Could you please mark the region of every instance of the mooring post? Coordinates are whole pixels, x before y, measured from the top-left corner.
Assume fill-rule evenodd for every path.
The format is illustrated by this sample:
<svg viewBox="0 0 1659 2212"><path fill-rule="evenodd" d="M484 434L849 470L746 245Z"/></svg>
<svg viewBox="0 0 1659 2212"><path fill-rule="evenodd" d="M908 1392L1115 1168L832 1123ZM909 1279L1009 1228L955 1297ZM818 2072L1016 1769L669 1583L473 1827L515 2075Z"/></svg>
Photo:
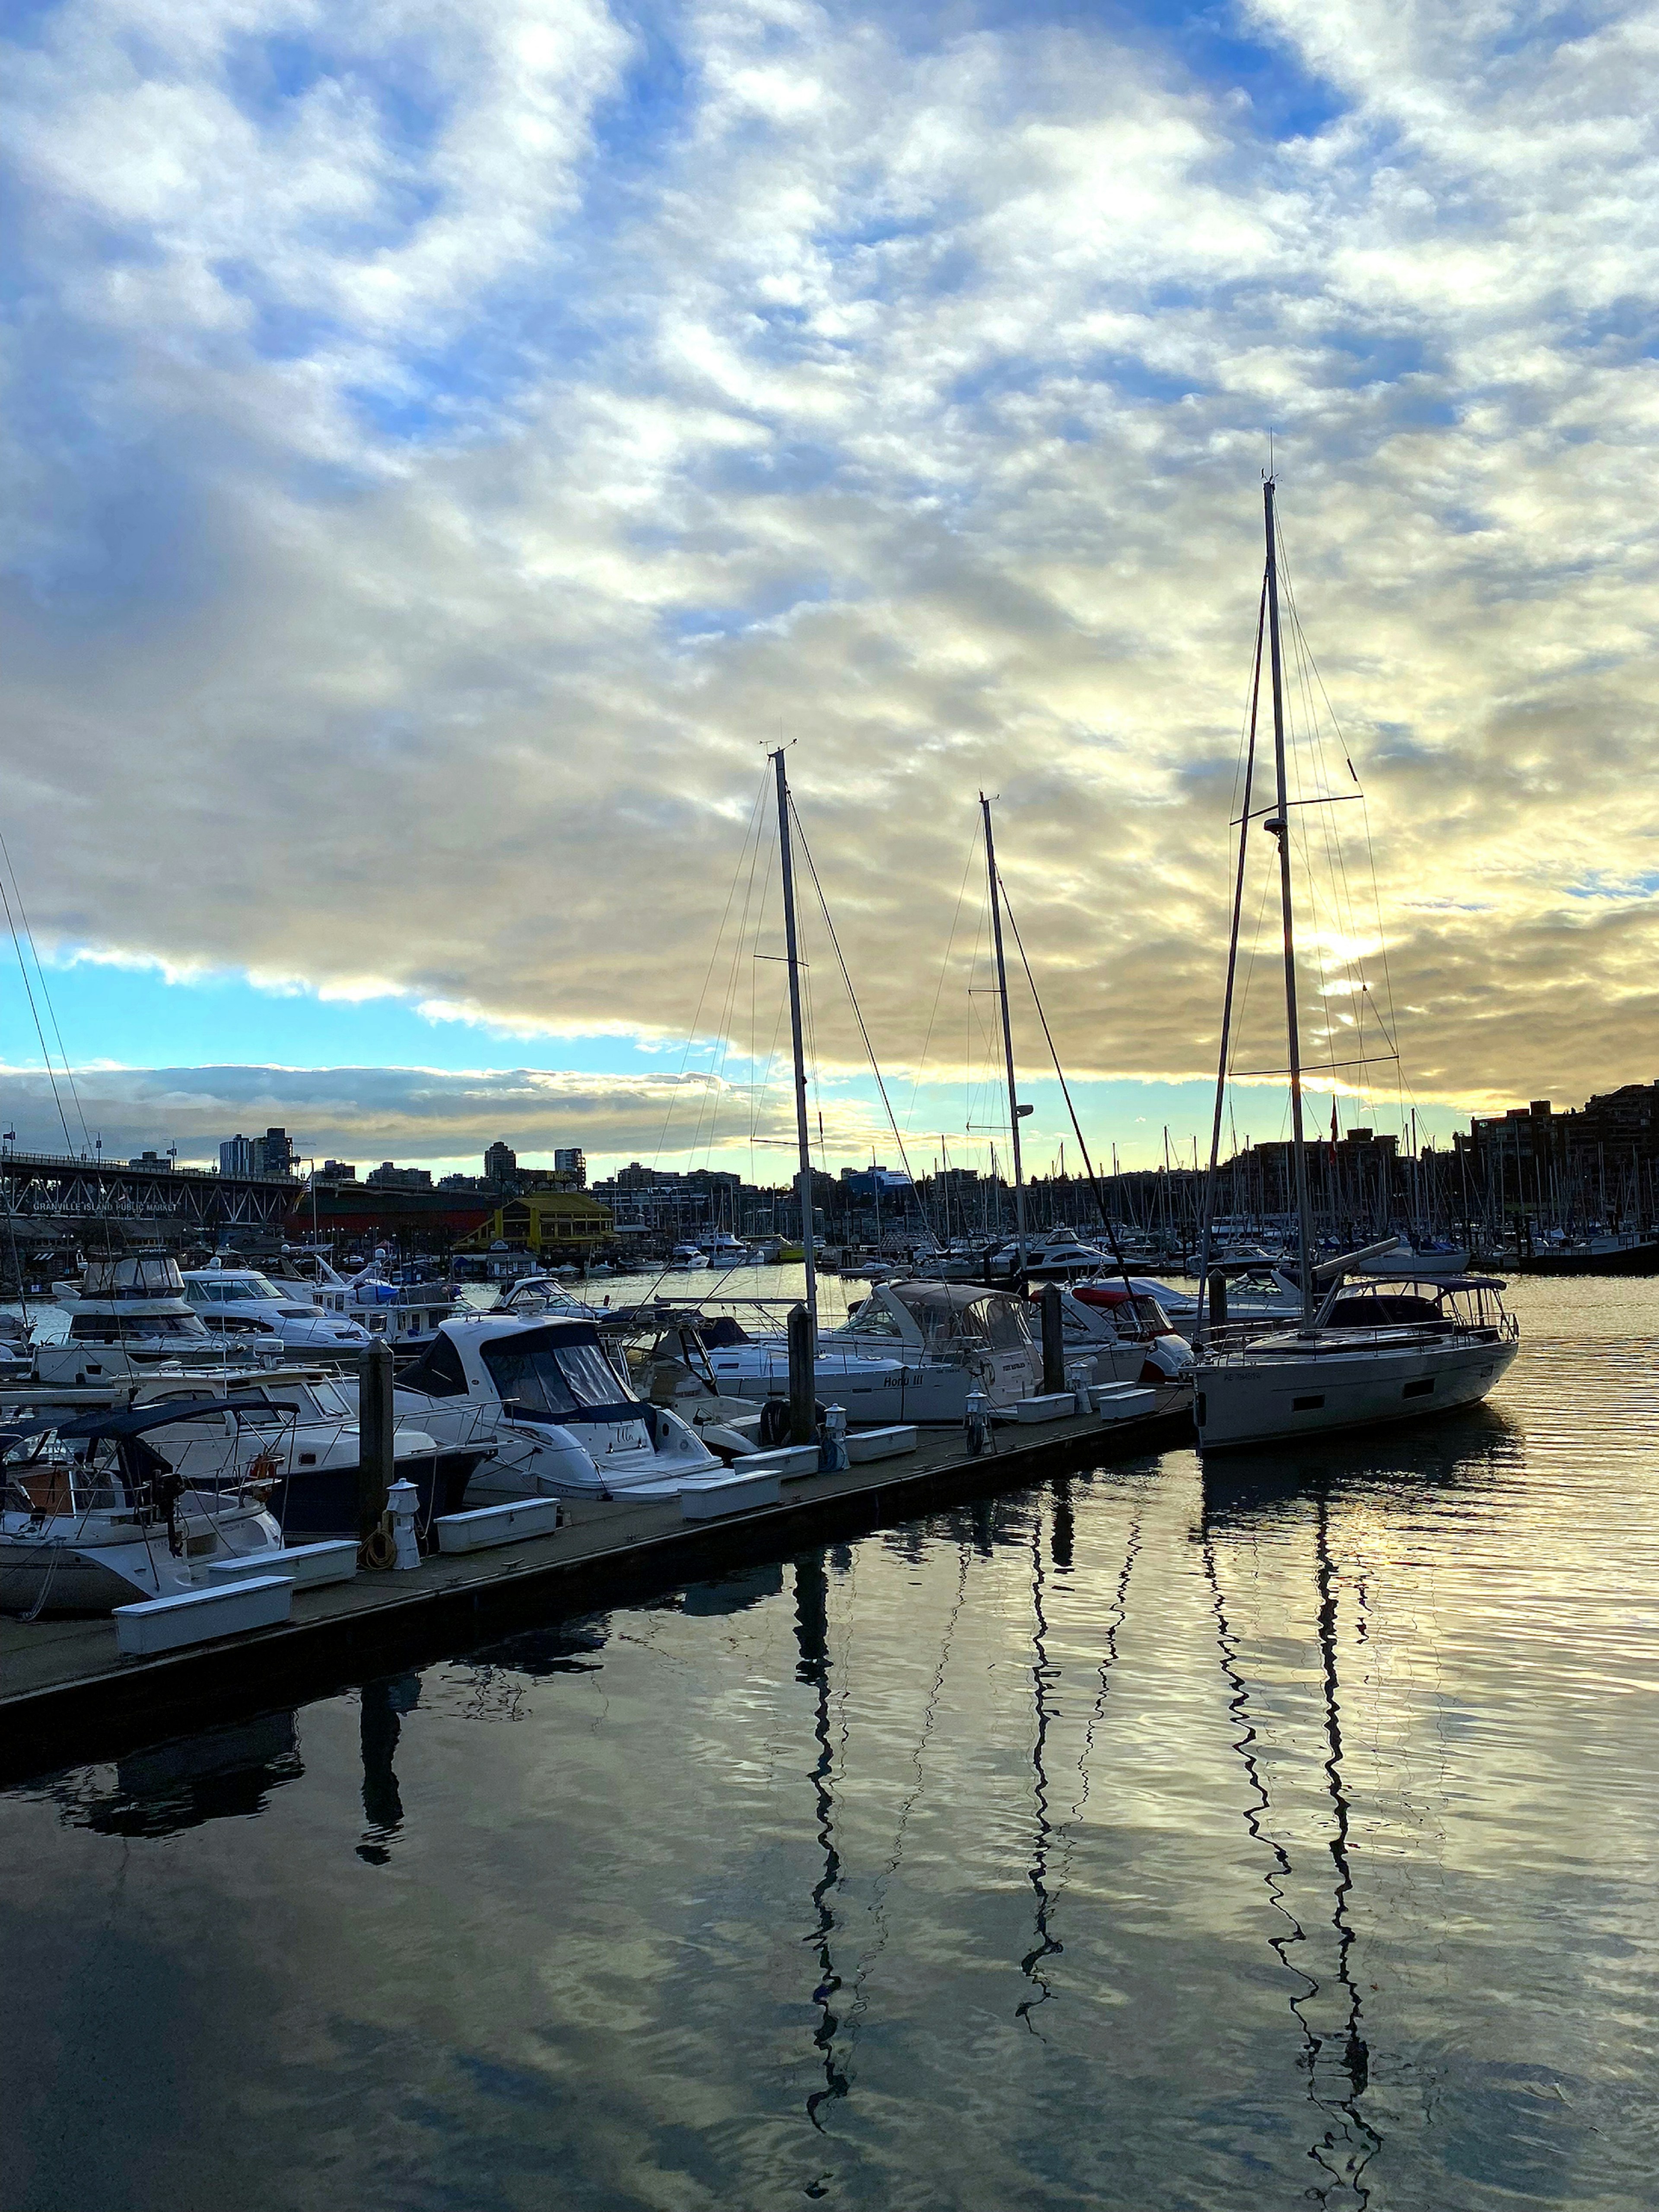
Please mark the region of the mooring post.
<svg viewBox="0 0 1659 2212"><path fill-rule="evenodd" d="M1208 1300L1210 1325L1213 1328L1219 1328L1225 1326L1228 1317L1226 1277L1224 1272L1218 1268L1212 1271L1208 1279Z"/></svg>
<svg viewBox="0 0 1659 2212"><path fill-rule="evenodd" d="M381 1337L362 1355L359 1387L358 1519L361 1541L367 1542L381 1524L394 1472L394 1358L391 1344Z"/></svg>
<svg viewBox="0 0 1659 2212"><path fill-rule="evenodd" d="M1042 1287L1040 1301L1042 1362L1042 1389L1045 1395L1063 1392L1066 1388L1064 1334L1060 1285L1051 1282Z"/></svg>
<svg viewBox="0 0 1659 2212"><path fill-rule="evenodd" d="M787 1316L787 1343L790 1403L790 1441L793 1445L809 1444L816 1441L815 1343L811 1316L804 1304L796 1304Z"/></svg>

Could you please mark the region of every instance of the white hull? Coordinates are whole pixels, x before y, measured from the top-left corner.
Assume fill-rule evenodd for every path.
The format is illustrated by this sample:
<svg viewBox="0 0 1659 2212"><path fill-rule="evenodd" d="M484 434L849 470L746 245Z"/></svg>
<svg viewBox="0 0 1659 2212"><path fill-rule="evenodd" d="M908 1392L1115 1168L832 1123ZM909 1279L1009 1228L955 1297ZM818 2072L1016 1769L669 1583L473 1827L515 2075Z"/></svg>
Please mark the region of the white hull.
<svg viewBox="0 0 1659 2212"><path fill-rule="evenodd" d="M1268 1339L1243 1354L1212 1362L1200 1359L1195 1371L1194 1416L1201 1452L1279 1442L1313 1433L1374 1427L1474 1404L1484 1399L1513 1360L1518 1347L1514 1337L1484 1335L1447 1342L1419 1339L1401 1344L1345 1339L1317 1350L1276 1349L1296 1345L1294 1337Z"/></svg>

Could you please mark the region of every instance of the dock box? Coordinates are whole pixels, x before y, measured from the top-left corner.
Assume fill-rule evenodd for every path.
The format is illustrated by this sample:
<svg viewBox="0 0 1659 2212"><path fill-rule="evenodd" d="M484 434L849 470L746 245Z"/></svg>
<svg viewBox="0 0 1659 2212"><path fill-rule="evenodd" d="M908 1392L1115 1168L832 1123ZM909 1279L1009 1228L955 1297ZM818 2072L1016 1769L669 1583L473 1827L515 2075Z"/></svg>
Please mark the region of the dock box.
<svg viewBox="0 0 1659 2212"><path fill-rule="evenodd" d="M781 1474L776 1468L755 1469L740 1474L735 1471L746 1466L742 1460L736 1462L732 1476L682 1491L680 1498L683 1520L706 1522L751 1508L780 1504ZM811 1456L816 1468L816 1447L811 1447Z"/></svg>
<svg viewBox="0 0 1659 2212"><path fill-rule="evenodd" d="M896 1425L848 1433L845 1440L851 1466L915 1452L918 1445L918 1431L915 1425Z"/></svg>
<svg viewBox="0 0 1659 2212"><path fill-rule="evenodd" d="M536 1497L438 1517L434 1522L439 1550L445 1554L473 1552L550 1534L559 1526L559 1500L550 1497Z"/></svg>
<svg viewBox="0 0 1659 2212"><path fill-rule="evenodd" d="M1076 1397L1071 1391L1041 1395L1016 1401L1005 1410L1012 1419L1022 1424L1042 1424L1073 1417L1076 1411Z"/></svg>
<svg viewBox="0 0 1659 2212"><path fill-rule="evenodd" d="M265 1574L284 1576L297 1588L310 1588L352 1579L358 1569L358 1546L351 1540L331 1540L286 1547L278 1552L264 1551L214 1562L207 1571L210 1585L221 1585Z"/></svg>
<svg viewBox="0 0 1659 2212"><path fill-rule="evenodd" d="M1144 1386L1114 1384L1096 1387L1090 1394L1093 1409L1109 1421L1119 1421L1140 1418L1153 1412L1160 1395L1156 1389Z"/></svg>
<svg viewBox="0 0 1659 2212"><path fill-rule="evenodd" d="M815 1443L799 1446L782 1446L767 1451L738 1456L732 1462L732 1474L737 1475L768 1474L786 1478L796 1478L818 1472L818 1446Z"/></svg>
<svg viewBox="0 0 1659 2212"><path fill-rule="evenodd" d="M289 1620L295 1584L288 1577L267 1576L236 1580L219 1588L210 1588L115 1607L118 1651L123 1656L150 1656L284 1622Z"/></svg>

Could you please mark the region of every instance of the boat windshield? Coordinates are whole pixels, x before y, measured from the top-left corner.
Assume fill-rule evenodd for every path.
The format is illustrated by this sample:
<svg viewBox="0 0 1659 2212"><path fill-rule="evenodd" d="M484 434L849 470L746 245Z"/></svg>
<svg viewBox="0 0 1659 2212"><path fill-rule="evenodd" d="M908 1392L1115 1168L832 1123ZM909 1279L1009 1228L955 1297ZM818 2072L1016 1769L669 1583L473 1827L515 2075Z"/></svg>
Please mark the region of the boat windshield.
<svg viewBox="0 0 1659 2212"><path fill-rule="evenodd" d="M485 1343L481 1354L501 1400L520 1418L562 1421L606 1414L623 1419L637 1418L636 1404L595 1341L530 1342L508 1337Z"/></svg>

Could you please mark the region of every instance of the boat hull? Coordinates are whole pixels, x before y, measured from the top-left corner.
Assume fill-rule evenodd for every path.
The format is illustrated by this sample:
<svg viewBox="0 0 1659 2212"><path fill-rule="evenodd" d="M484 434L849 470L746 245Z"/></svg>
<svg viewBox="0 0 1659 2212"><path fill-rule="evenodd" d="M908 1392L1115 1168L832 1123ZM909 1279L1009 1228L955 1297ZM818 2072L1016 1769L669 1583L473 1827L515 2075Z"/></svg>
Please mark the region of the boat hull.
<svg viewBox="0 0 1659 2212"><path fill-rule="evenodd" d="M1194 1418L1200 1451L1246 1448L1318 1434L1385 1425L1474 1404L1485 1398L1511 1363L1519 1346L1513 1337L1481 1334L1449 1342L1417 1342L1380 1349L1360 1347L1275 1355L1262 1351L1243 1358L1200 1364L1195 1374Z"/></svg>
<svg viewBox="0 0 1659 2212"><path fill-rule="evenodd" d="M358 1536L357 1465L295 1470L281 1475L272 1485L266 1509L282 1529L286 1540ZM469 1483L485 1451L476 1449L444 1451L396 1462L397 1477L414 1480L417 1492L417 1527L425 1531L435 1512L439 1516L464 1510Z"/></svg>

